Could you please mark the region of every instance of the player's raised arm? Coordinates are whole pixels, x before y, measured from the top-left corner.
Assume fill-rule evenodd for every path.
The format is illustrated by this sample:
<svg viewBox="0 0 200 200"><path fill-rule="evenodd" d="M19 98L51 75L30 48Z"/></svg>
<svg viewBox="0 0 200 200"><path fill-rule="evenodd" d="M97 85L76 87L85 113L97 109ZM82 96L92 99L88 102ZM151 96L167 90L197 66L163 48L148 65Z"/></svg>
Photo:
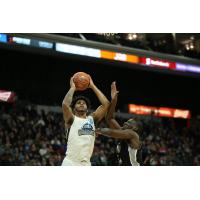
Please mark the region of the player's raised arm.
<svg viewBox="0 0 200 200"><path fill-rule="evenodd" d="M121 128L117 121L115 119L114 115L117 102L118 96L119 91L117 91L116 84L116 82L112 82L111 87L111 102L107 113L105 118L107 123L108 124L110 128L119 129Z"/></svg>
<svg viewBox="0 0 200 200"><path fill-rule="evenodd" d="M130 129L124 129L126 130L119 129L103 128L100 128L96 129L96 131L97 134L102 134L102 135L118 139L130 140L130 144L132 148L137 149L141 148L140 147L140 143L138 134L134 131Z"/></svg>
<svg viewBox="0 0 200 200"><path fill-rule="evenodd" d="M76 90L76 89L75 85L73 81L73 77L71 77L70 82L70 88L68 92L64 98L62 104L63 116L66 124L72 124L73 120L74 120L74 116L72 110L70 106L71 105L74 93Z"/></svg>
<svg viewBox="0 0 200 200"><path fill-rule="evenodd" d="M99 122L100 121L104 118L107 111L110 103L109 102L107 98L105 96L96 86L93 82L93 81L90 77L90 83L89 88L91 88L94 92L99 100L101 104L92 115L95 121L95 122Z"/></svg>

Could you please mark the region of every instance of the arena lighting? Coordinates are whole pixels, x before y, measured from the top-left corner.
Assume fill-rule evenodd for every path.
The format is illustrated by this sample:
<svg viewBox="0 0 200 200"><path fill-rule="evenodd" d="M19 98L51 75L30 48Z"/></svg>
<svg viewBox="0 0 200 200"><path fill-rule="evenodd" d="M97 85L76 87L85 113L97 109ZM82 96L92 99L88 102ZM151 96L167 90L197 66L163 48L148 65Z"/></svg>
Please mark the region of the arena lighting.
<svg viewBox="0 0 200 200"><path fill-rule="evenodd" d="M79 46L75 45L72 45L60 43L56 43L56 51L62 52L64 53L68 53L80 55L94 57L99 58L101 57L101 53L99 49L92 48Z"/></svg>
<svg viewBox="0 0 200 200"><path fill-rule="evenodd" d="M190 48L190 47L187 43L186 45L186 49L189 50Z"/></svg>
<svg viewBox="0 0 200 200"><path fill-rule="evenodd" d="M190 49L194 49L194 46L191 42L190 47Z"/></svg>
<svg viewBox="0 0 200 200"><path fill-rule="evenodd" d="M178 118L189 119L191 118L191 114L189 110L176 109L172 108L160 107L155 107L140 105L132 104L130 104L128 105L129 109L129 113L131 113L141 115L151 115L161 117Z"/></svg>
<svg viewBox="0 0 200 200"><path fill-rule="evenodd" d="M139 57L135 55L126 54L114 52L103 50L101 50L101 58L113 60L124 61L122 62L138 63L139 61Z"/></svg>
<svg viewBox="0 0 200 200"><path fill-rule="evenodd" d="M176 70L182 71L186 72L187 71L191 72L200 73L200 66L191 65L187 64L180 63L176 63Z"/></svg>
<svg viewBox="0 0 200 200"><path fill-rule="evenodd" d="M15 93L10 91L0 90L0 101L12 103L10 102L14 102L16 98L16 94Z"/></svg>
<svg viewBox="0 0 200 200"><path fill-rule="evenodd" d="M36 40L31 40L31 44L29 45L42 48L52 49L53 47L53 43L51 42L42 41Z"/></svg>
<svg viewBox="0 0 200 200"><path fill-rule="evenodd" d="M0 33L0 42L6 43L7 41L7 35L5 34Z"/></svg>
<svg viewBox="0 0 200 200"><path fill-rule="evenodd" d="M177 63L164 60L157 59L146 57L139 57L135 55L119 53L110 51L97 49L79 46L60 43L56 43L56 51L57 51L65 53L70 53L80 55L93 57L120 61L124 62L137 63L142 64L153 67L166 68L172 70L186 71L200 73L200 66L189 65L181 63Z"/></svg>
<svg viewBox="0 0 200 200"><path fill-rule="evenodd" d="M135 40L137 38L137 34L133 34L132 36Z"/></svg>
<svg viewBox="0 0 200 200"><path fill-rule="evenodd" d="M30 45L31 41L31 39L24 38L18 37L11 37L11 42L18 43L16 44Z"/></svg>
<svg viewBox="0 0 200 200"><path fill-rule="evenodd" d="M194 40L194 36L191 36L190 39L193 40Z"/></svg>
<svg viewBox="0 0 200 200"><path fill-rule="evenodd" d="M129 33L127 36L127 39L130 40L135 40L137 38L137 34L133 33Z"/></svg>
<svg viewBox="0 0 200 200"><path fill-rule="evenodd" d="M10 43L15 43L24 45L28 45L36 47L51 49L53 48L53 43L51 42L42 41L34 39L25 38L17 37L10 37L9 40Z"/></svg>
<svg viewBox="0 0 200 200"><path fill-rule="evenodd" d="M188 72L200 73L200 66L188 65L181 63L177 63L166 60L148 57L140 57L136 55L130 54L122 53L95 48L86 47L77 45L66 44L62 43L57 43L42 41L40 41L36 39L25 38L19 37L9 37L8 38L6 34L0 34L0 42L5 42L9 41L8 44L10 43L14 43L42 48L54 49L53 48L55 43L55 50L59 52L68 53L79 55L92 57L119 61L131 63L136 63L151 67L155 67L164 68L172 70L177 70L181 71ZM194 48L194 45L191 43L186 45L186 48ZM136 37L137 35L132 33L132 37ZM190 45L192 44L193 46Z"/></svg>
<svg viewBox="0 0 200 200"><path fill-rule="evenodd" d="M124 62L137 63L139 62L139 57L134 55L120 53L109 51L97 49L85 47L74 45L64 44L60 43L56 43L56 51L57 51L65 53L70 53L80 55L93 57L107 59L120 61Z"/></svg>
<svg viewBox="0 0 200 200"><path fill-rule="evenodd" d="M171 62L163 60L150 58L142 57L140 59L140 63L143 64L151 66L161 67L163 68L174 69L176 68L176 64L175 62Z"/></svg>
<svg viewBox="0 0 200 200"><path fill-rule="evenodd" d="M133 40L133 38L131 34L128 34L127 39L129 40Z"/></svg>

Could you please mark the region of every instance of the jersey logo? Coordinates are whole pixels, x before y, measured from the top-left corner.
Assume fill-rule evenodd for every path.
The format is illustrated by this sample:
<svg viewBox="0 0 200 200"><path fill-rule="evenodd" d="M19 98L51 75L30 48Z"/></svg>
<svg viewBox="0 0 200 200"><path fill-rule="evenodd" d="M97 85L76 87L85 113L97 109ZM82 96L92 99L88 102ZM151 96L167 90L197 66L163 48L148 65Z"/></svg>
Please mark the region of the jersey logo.
<svg viewBox="0 0 200 200"><path fill-rule="evenodd" d="M88 119L90 124L94 124L94 123L93 119L90 118Z"/></svg>
<svg viewBox="0 0 200 200"><path fill-rule="evenodd" d="M79 136L84 135L90 135L94 136L94 131L93 127L90 123L86 122L88 123L84 124L82 128L78 130L78 134Z"/></svg>

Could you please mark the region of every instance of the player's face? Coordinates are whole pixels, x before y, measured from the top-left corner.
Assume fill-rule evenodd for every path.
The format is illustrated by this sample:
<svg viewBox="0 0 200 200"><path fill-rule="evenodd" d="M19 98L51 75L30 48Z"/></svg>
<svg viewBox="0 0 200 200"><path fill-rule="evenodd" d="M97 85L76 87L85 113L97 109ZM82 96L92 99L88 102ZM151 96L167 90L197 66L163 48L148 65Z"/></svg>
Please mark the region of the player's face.
<svg viewBox="0 0 200 200"><path fill-rule="evenodd" d="M135 121L132 119L130 119L123 124L123 129L130 129L137 130L137 126Z"/></svg>
<svg viewBox="0 0 200 200"><path fill-rule="evenodd" d="M87 105L85 101L83 100L78 100L75 105L75 109L76 111L87 112Z"/></svg>

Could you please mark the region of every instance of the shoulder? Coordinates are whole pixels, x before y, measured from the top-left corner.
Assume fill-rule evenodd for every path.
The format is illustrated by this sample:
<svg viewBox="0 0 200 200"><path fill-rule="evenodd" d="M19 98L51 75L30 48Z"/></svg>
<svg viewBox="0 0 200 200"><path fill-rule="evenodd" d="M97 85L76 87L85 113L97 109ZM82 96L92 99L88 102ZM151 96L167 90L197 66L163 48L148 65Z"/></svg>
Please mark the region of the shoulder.
<svg viewBox="0 0 200 200"><path fill-rule="evenodd" d="M140 149L141 147L141 142L138 134L134 131L130 129L130 133L132 137L128 142L131 147L135 149Z"/></svg>
<svg viewBox="0 0 200 200"><path fill-rule="evenodd" d="M87 118L91 123L94 123L94 117L92 115L88 115Z"/></svg>
<svg viewBox="0 0 200 200"><path fill-rule="evenodd" d="M94 119L94 118L92 114L91 114L87 116L87 118L95 120Z"/></svg>
<svg viewBox="0 0 200 200"><path fill-rule="evenodd" d="M73 119L72 119L67 122L65 122L65 128L69 128L77 121L77 117L74 115Z"/></svg>

